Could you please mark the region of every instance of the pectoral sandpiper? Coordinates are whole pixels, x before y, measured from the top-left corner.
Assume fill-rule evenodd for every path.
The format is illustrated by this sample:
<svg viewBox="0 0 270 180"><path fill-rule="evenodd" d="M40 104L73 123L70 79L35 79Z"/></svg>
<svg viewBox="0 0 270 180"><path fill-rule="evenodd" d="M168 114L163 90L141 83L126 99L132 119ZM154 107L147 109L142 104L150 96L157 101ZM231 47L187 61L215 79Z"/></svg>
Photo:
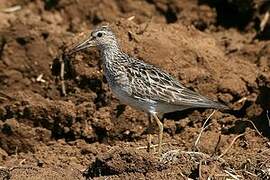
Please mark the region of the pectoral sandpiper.
<svg viewBox="0 0 270 180"><path fill-rule="evenodd" d="M169 74L154 66L146 63L136 58L130 56L122 51L119 45L116 37L112 30L107 25L95 28L88 37L88 38L74 46L68 53L71 54L93 46L97 47L100 51L103 64L103 68L109 85L116 96L122 103L143 111L147 113L154 118L159 127L158 146L158 153L161 154L161 148L163 132L163 125L159 118L161 116L165 113L176 111L180 111L189 108L203 108L226 109L227 107L217 102L215 102L197 93L186 88Z"/></svg>

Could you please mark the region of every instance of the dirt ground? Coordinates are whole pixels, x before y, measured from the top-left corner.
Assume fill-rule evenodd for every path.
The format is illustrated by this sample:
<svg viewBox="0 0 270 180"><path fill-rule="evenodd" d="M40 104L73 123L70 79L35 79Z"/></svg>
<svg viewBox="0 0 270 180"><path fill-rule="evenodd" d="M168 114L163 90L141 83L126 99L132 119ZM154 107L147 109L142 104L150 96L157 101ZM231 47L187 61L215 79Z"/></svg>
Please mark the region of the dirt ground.
<svg viewBox="0 0 270 180"><path fill-rule="evenodd" d="M217 1L199 0L101 0L32 0L0 0L0 179L152 179L270 179L270 121L266 114L270 107L270 22L267 18L270 7L269 0L221 0ZM214 110L194 109L164 115L164 143L161 157L146 151L147 134L151 133L147 115L119 103L109 88L103 73L98 51L93 48L77 54L65 62L65 83L68 95L62 96L61 89L59 56L65 47L77 41L81 32L89 33L96 25L109 23L116 33L123 50L129 54L162 68L174 76L187 87L229 106L232 110L221 112L217 110L204 126L202 125ZM153 142L157 143L156 133Z"/></svg>

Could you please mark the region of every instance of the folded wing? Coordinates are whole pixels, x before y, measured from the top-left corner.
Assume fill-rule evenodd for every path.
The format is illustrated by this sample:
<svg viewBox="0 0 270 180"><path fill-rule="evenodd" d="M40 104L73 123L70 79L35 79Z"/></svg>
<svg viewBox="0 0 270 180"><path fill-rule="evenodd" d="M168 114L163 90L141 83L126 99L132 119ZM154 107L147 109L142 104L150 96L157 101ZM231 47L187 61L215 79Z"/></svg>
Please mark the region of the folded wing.
<svg viewBox="0 0 270 180"><path fill-rule="evenodd" d="M228 108L226 106L208 99L198 93L188 89L179 83L177 80L167 73L157 68L152 65L146 64L138 60L134 60L131 64L132 68L127 68L127 73L129 81L130 87L130 92L132 96L138 99L145 100L149 99L150 100L162 103L166 103L178 106L210 108L224 109Z"/></svg>

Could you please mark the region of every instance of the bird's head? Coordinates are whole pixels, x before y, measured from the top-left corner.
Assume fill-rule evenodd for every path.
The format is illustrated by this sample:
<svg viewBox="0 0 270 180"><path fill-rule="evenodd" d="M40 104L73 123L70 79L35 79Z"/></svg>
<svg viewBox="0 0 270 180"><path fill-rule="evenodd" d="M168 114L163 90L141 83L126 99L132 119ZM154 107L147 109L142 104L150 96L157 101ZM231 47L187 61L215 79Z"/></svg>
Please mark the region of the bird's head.
<svg viewBox="0 0 270 180"><path fill-rule="evenodd" d="M97 46L100 50L107 48L118 48L118 46L116 38L114 34L111 29L107 26L100 26L102 27L98 27L92 31L90 35L87 38L80 42L71 49L70 51L71 55L72 53L80 51L89 47Z"/></svg>

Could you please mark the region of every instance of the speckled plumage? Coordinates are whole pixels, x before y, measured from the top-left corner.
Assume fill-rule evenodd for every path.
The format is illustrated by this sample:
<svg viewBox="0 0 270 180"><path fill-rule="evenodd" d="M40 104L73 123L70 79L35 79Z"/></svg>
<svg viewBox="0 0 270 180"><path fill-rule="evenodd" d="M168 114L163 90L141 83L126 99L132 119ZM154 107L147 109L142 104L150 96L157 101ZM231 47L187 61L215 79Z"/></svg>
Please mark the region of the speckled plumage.
<svg viewBox="0 0 270 180"><path fill-rule="evenodd" d="M217 102L212 101L205 97L197 93L186 88L169 74L154 66L146 63L136 58L132 57L121 51L116 37L110 28L106 26L101 26L92 31L90 37L77 45L71 50L71 53L84 49L91 46L97 46L101 53L105 75L110 86L114 94L119 98L121 102L153 115L160 127L161 128L160 122L157 116L166 113L174 111L178 111L189 108L196 108L200 107L205 108L212 108L223 109L227 107Z"/></svg>

